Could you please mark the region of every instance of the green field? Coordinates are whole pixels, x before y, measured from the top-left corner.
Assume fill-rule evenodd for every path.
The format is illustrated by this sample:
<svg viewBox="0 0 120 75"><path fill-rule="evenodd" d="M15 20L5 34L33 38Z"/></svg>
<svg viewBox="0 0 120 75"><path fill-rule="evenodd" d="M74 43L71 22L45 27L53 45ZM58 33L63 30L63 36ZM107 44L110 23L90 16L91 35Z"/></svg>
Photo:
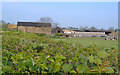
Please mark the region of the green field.
<svg viewBox="0 0 120 75"><path fill-rule="evenodd" d="M70 41L72 41L74 43L78 43L80 45L86 46L86 47L90 46L94 44L97 46L95 47L102 48L113 48L118 49L118 39L117 41L115 40L103 40L106 38L102 37L81 37L79 38L65 38L65 40Z"/></svg>
<svg viewBox="0 0 120 75"><path fill-rule="evenodd" d="M55 73L59 74L74 73L118 73L118 57L117 55L118 51L117 49L118 45L117 41L113 40L104 40L104 38L92 37L86 37L74 38L70 38L54 36L47 36L39 34L29 33L24 33L20 31L10 31L8 32L3 32L2 35L2 73Z"/></svg>

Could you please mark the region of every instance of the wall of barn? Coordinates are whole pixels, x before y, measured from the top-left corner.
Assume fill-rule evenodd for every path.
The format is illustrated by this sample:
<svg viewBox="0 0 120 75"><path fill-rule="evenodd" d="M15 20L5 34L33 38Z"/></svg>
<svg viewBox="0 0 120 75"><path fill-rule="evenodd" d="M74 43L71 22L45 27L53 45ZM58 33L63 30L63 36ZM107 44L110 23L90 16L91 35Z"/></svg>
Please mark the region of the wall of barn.
<svg viewBox="0 0 120 75"><path fill-rule="evenodd" d="M21 31L26 32L26 27L24 26L18 26L18 30L23 30Z"/></svg>
<svg viewBox="0 0 120 75"><path fill-rule="evenodd" d="M40 27L28 26L18 26L18 30L21 30L25 32L36 33L44 33L49 35L50 33L51 35L51 27Z"/></svg>
<svg viewBox="0 0 120 75"><path fill-rule="evenodd" d="M105 35L105 32L75 32L74 35Z"/></svg>

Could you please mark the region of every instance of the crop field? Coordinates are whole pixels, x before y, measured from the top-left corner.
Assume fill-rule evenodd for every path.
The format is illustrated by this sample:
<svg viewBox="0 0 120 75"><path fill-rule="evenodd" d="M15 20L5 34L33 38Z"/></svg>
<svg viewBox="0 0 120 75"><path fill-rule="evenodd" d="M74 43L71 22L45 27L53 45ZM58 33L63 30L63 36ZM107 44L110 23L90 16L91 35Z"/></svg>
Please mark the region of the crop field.
<svg viewBox="0 0 120 75"><path fill-rule="evenodd" d="M104 38L94 38L96 37L90 38L91 37L87 38L88 37L82 38L84 37L78 38L63 38L65 37L60 38L58 37L42 36L32 33L25 33L18 31L10 31L8 32L3 32L2 35L2 73L55 73L59 74L74 73L118 73L118 42L114 40L104 40Z"/></svg>

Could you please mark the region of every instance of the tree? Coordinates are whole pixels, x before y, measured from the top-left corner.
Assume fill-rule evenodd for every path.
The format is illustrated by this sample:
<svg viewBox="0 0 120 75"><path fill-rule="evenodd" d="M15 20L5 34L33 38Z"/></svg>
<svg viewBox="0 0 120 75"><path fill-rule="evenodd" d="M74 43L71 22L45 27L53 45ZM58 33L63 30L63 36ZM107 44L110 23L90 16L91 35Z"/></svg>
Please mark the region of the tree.
<svg viewBox="0 0 120 75"><path fill-rule="evenodd" d="M88 26L82 27L81 25L80 30L83 31L88 29Z"/></svg>
<svg viewBox="0 0 120 75"><path fill-rule="evenodd" d="M114 32L114 27L109 27L108 30L112 32Z"/></svg>
<svg viewBox="0 0 120 75"><path fill-rule="evenodd" d="M93 26L91 26L91 28L88 29L94 30L97 29Z"/></svg>
<svg viewBox="0 0 120 75"><path fill-rule="evenodd" d="M102 27L100 30L104 30Z"/></svg>
<svg viewBox="0 0 120 75"><path fill-rule="evenodd" d="M5 21L1 20L0 22L0 26L2 26L3 29L7 29L8 27L7 23ZM1 28L2 27L0 27L0 28Z"/></svg>
<svg viewBox="0 0 120 75"><path fill-rule="evenodd" d="M44 23L53 23L53 22L52 18L48 17L41 17L39 22Z"/></svg>
<svg viewBox="0 0 120 75"><path fill-rule="evenodd" d="M59 27L59 23L55 22L56 23L52 23L52 28L55 28Z"/></svg>
<svg viewBox="0 0 120 75"><path fill-rule="evenodd" d="M88 26L86 26L85 25L84 30L87 30L88 28Z"/></svg>
<svg viewBox="0 0 120 75"><path fill-rule="evenodd" d="M39 22L44 23L51 23L53 29L54 28L59 27L59 23L53 21L53 19L49 17L41 17L39 20Z"/></svg>
<svg viewBox="0 0 120 75"><path fill-rule="evenodd" d="M115 29L115 32L118 32L118 29Z"/></svg>
<svg viewBox="0 0 120 75"><path fill-rule="evenodd" d="M58 33L57 29L60 28L59 23L55 22L56 23L52 23L52 34Z"/></svg>
<svg viewBox="0 0 120 75"><path fill-rule="evenodd" d="M52 33L56 33L56 29L59 28L60 28L59 23L53 21L53 19L49 17L41 17L39 21L39 22L44 23L51 23L51 25Z"/></svg>
<svg viewBox="0 0 120 75"><path fill-rule="evenodd" d="M81 26L80 29L82 31L84 31L84 27Z"/></svg>

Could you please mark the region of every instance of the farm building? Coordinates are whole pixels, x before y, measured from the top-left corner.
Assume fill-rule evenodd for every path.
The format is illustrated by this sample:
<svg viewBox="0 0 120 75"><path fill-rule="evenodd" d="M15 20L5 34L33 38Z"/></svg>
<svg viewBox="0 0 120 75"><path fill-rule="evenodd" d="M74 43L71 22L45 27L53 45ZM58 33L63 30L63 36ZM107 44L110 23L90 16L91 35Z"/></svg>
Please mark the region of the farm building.
<svg viewBox="0 0 120 75"><path fill-rule="evenodd" d="M11 29L15 29L13 30L17 29L17 25L12 24L8 24L8 28Z"/></svg>
<svg viewBox="0 0 120 75"><path fill-rule="evenodd" d="M82 31L78 29L75 29L71 30L64 30L65 35L67 33L71 34L71 36L78 37L83 36L94 37L99 36L100 37L104 37L108 36L111 32L112 31L102 30L86 30ZM71 31L72 31L72 32L71 33Z"/></svg>
<svg viewBox="0 0 120 75"><path fill-rule="evenodd" d="M75 31L71 29L65 29L63 30L65 34L70 34L75 33Z"/></svg>
<svg viewBox="0 0 120 75"><path fill-rule="evenodd" d="M109 36L114 37L118 37L119 35L118 36L119 32L113 32L109 34Z"/></svg>
<svg viewBox="0 0 120 75"><path fill-rule="evenodd" d="M64 33L64 32L61 28L57 27L53 27L52 30L52 34L60 33Z"/></svg>
<svg viewBox="0 0 120 75"><path fill-rule="evenodd" d="M30 22L18 22L17 24L18 30L21 30L25 32L36 33L44 33L49 35L50 33L51 35L51 23L44 23Z"/></svg>
<svg viewBox="0 0 120 75"><path fill-rule="evenodd" d="M111 33L111 31L107 30L84 30L84 32L95 32L102 33L106 35L107 35Z"/></svg>

